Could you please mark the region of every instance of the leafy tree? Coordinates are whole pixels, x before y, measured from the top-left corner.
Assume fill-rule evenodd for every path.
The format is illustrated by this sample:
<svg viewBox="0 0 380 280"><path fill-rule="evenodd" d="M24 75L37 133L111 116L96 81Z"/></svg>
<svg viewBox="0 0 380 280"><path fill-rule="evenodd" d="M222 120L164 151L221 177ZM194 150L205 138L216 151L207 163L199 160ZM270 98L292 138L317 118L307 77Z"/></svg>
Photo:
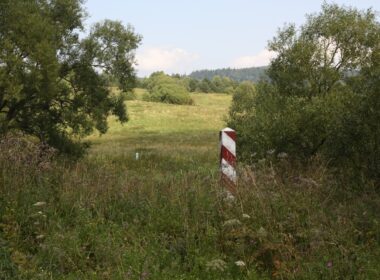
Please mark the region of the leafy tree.
<svg viewBox="0 0 380 280"><path fill-rule="evenodd" d="M251 156L264 157L268 150L288 153L291 157L306 160L317 154L321 154L333 165L339 167L349 174L364 175L368 178L380 179L380 156L379 145L380 141L379 88L379 63L380 25L376 17L376 13L370 9L365 11L340 6L333 4L323 4L321 13L308 16L306 24L298 29L293 25L285 26L269 44L269 49L278 53L277 57L272 61L267 73L271 82L263 82L258 85L251 107L239 112L239 105L244 102L235 97L230 116L229 124L240 132L240 150L244 159L251 160Z"/></svg>
<svg viewBox="0 0 380 280"><path fill-rule="evenodd" d="M82 151L83 146L72 139L91 134L95 128L101 133L107 132L107 117L111 114L115 114L122 123L128 120L124 103L124 95L133 88L135 80L134 65L134 51L139 45L141 37L135 33L131 26L124 27L120 22L107 20L94 25L85 39L79 39L79 32L83 30L84 11L81 0L41 0L37 1L15 0L2 0L0 12L0 132L5 133L10 130L17 129L34 136L64 152L73 153ZM120 94L111 93L109 87L109 75L116 78L121 90Z"/></svg>
<svg viewBox="0 0 380 280"><path fill-rule="evenodd" d="M199 81L195 79L189 78L188 86L188 90L191 92L196 92L198 90L199 86Z"/></svg>
<svg viewBox="0 0 380 280"><path fill-rule="evenodd" d="M214 76L211 81L211 86L212 92L215 92L220 93L224 91L224 85L223 81L221 77L217 75L218 76Z"/></svg>
<svg viewBox="0 0 380 280"><path fill-rule="evenodd" d="M363 12L350 8L343 8L336 5L323 4L322 13L318 15L309 15L307 24L298 32L295 26L291 25L280 31L278 36L269 44L269 49L278 53L277 58L273 60L268 70L268 75L281 93L285 94L310 98L314 96L325 95L341 82L346 80L345 75L350 72L359 70L369 63L371 50L378 42L377 34L379 26L374 13L371 9Z"/></svg>
<svg viewBox="0 0 380 280"><path fill-rule="evenodd" d="M212 92L212 85L210 80L206 78L205 78L200 82L199 87L199 91L201 92L208 93Z"/></svg>
<svg viewBox="0 0 380 280"><path fill-rule="evenodd" d="M230 117L234 123L229 124L235 126L239 123L244 122L247 117L250 113L255 103L254 103L256 95L256 91L255 87L252 82L247 81L241 83L236 89L233 95L233 99L232 104L230 110Z"/></svg>

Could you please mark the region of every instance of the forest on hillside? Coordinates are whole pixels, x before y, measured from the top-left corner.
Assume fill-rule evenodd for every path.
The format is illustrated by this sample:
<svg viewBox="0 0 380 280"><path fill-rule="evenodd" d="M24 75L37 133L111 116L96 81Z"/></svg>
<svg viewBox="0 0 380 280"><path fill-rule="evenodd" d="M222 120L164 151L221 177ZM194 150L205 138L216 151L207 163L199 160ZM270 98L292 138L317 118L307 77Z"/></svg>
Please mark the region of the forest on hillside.
<svg viewBox="0 0 380 280"><path fill-rule="evenodd" d="M238 69L228 68L209 70L198 70L191 73L189 77L200 80L207 79L211 80L214 76L226 77L239 82L243 81L247 81L258 82L259 80L267 78L266 71L268 68L266 65L261 67L254 67Z"/></svg>

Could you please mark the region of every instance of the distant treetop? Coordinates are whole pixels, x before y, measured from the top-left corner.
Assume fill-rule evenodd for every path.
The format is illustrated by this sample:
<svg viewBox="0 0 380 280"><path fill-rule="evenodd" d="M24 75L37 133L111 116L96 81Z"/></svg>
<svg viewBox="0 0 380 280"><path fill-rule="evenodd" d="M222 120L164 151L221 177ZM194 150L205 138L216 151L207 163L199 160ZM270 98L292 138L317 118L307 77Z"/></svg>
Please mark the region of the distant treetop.
<svg viewBox="0 0 380 280"><path fill-rule="evenodd" d="M211 70L198 70L191 73L189 77L200 80L205 79L205 78L211 80L214 76L226 77L239 82L244 81L248 81L257 82L262 79L267 79L266 71L268 68L266 65L261 67L256 67L237 69L227 68Z"/></svg>

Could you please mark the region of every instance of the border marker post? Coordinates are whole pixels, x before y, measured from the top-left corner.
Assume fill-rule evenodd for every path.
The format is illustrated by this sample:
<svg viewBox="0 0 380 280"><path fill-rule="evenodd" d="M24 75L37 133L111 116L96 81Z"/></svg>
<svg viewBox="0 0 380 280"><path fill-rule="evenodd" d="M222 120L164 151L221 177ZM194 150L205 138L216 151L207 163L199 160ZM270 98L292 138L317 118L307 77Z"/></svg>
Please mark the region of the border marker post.
<svg viewBox="0 0 380 280"><path fill-rule="evenodd" d="M220 162L221 180L222 184L226 186L228 190L232 193L236 193L237 180L236 165L236 131L232 129L227 127L220 131Z"/></svg>

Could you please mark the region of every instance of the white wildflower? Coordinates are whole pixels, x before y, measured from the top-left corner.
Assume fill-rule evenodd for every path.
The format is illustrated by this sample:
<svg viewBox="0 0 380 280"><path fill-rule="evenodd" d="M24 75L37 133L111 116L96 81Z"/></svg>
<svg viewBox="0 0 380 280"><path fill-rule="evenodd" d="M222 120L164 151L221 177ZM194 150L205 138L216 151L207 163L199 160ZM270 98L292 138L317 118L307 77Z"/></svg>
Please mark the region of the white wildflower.
<svg viewBox="0 0 380 280"><path fill-rule="evenodd" d="M237 219L230 219L232 220L228 220L223 223L223 227L231 227L240 226L241 224L241 222Z"/></svg>
<svg viewBox="0 0 380 280"><path fill-rule="evenodd" d="M227 265L226 262L220 259L217 259L210 261L206 263L207 270L218 270L223 272L226 268Z"/></svg>
<svg viewBox="0 0 380 280"><path fill-rule="evenodd" d="M245 262L241 260L237 261L236 260L235 264L240 267L242 267L246 266Z"/></svg>
<svg viewBox="0 0 380 280"><path fill-rule="evenodd" d="M261 227L260 228L257 232L257 235L261 238L265 238L267 235L267 230L266 232L265 228Z"/></svg>
<svg viewBox="0 0 380 280"><path fill-rule="evenodd" d="M288 154L284 152L279 153L277 156L279 159L284 159L288 157Z"/></svg>
<svg viewBox="0 0 380 280"><path fill-rule="evenodd" d="M229 203L235 202L236 198L236 197L229 192L227 192L225 199L226 202L231 202Z"/></svg>
<svg viewBox="0 0 380 280"><path fill-rule="evenodd" d="M220 197L221 197L223 201L230 205L232 205L236 202L236 198L230 191L226 190L221 193L220 192Z"/></svg>
<svg viewBox="0 0 380 280"><path fill-rule="evenodd" d="M36 207L41 207L46 205L46 202L41 201L39 202L38 202L34 204L32 205Z"/></svg>
<svg viewBox="0 0 380 280"><path fill-rule="evenodd" d="M243 216L242 214L243 219L250 219L251 218L250 215L244 213Z"/></svg>

